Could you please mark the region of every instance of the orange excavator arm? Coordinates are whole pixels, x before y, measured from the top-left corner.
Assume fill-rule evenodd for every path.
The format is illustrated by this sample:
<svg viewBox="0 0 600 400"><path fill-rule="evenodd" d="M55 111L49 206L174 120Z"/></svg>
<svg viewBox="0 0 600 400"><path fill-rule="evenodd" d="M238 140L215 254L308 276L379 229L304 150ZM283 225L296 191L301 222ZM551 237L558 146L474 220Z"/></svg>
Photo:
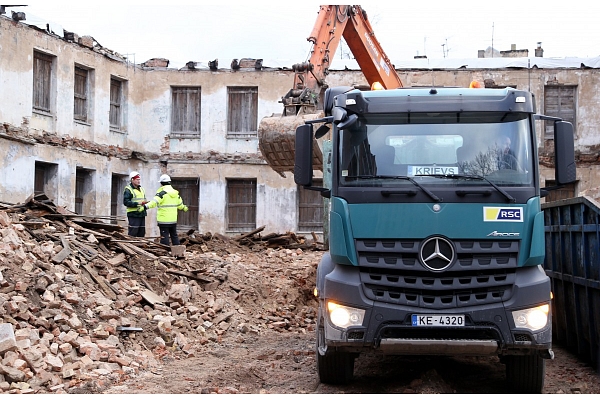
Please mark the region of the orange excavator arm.
<svg viewBox="0 0 600 400"><path fill-rule="evenodd" d="M295 128L307 119L318 119L317 113L322 107L324 93L327 86L325 81L342 37L346 42L370 86L377 81L386 89L403 87L402 81L376 38L365 11L359 5L321 5L315 24L308 39L314 45L308 62L293 65L294 77L293 86L282 99L284 110L282 117L269 117L262 120L259 126L259 147L270 166L284 177L284 171L293 171L294 163L294 148ZM321 169L322 156L319 147L314 148L315 168Z"/></svg>
<svg viewBox="0 0 600 400"><path fill-rule="evenodd" d="M308 39L314 46L310 61L314 66L314 75L319 84L323 85L331 63L342 37L344 38L370 86L375 82L379 82L387 89L403 87L401 80L379 42L376 38L371 25L367 17L366 11L357 5L322 5L315 25Z"/></svg>
<svg viewBox="0 0 600 400"><path fill-rule="evenodd" d="M386 89L398 88L403 86L401 80L379 42L376 38L365 11L359 5L321 5L317 19L310 35L307 40L313 43L312 53L309 61L291 66L295 73L293 87L283 99L284 106L297 106L286 108L285 115L293 115L299 111L299 106L317 103L319 99L318 95L326 86L325 79L328 74L332 61L343 36L370 86L377 81Z"/></svg>
<svg viewBox="0 0 600 400"><path fill-rule="evenodd" d="M392 89L403 87L402 82L393 65L385 53L379 42L376 38L366 13L360 6L352 6L352 12L344 30L343 37L351 50L359 65L369 85L371 85L375 82L380 82L385 89Z"/></svg>

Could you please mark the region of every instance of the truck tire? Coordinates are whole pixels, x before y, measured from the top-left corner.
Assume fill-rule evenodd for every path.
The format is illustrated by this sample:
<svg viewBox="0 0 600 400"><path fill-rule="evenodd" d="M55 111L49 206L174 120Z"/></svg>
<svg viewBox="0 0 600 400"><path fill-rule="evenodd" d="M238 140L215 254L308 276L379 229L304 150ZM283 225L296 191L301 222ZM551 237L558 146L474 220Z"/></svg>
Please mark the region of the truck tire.
<svg viewBox="0 0 600 400"><path fill-rule="evenodd" d="M537 355L526 355L524 356L506 356L505 362L506 364L506 375L508 384L514 393L534 393L541 394L544 386L545 368L545 360Z"/></svg>
<svg viewBox="0 0 600 400"><path fill-rule="evenodd" d="M316 343L317 367L319 378L321 383L337 385L344 385L350 383L353 377L354 367L354 362L355 358L353 354L349 353L331 351L327 352L327 347L324 338L324 329L322 325L322 321L319 321L316 329L317 337Z"/></svg>

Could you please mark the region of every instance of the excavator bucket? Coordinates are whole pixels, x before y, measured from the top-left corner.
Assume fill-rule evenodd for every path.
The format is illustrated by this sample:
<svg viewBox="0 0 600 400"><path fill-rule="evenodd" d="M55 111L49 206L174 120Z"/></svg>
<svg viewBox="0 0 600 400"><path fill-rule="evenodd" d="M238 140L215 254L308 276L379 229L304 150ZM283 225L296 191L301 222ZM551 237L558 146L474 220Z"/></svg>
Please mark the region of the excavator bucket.
<svg viewBox="0 0 600 400"><path fill-rule="evenodd" d="M314 114L302 114L291 116L278 116L266 117L261 120L258 130L259 144L259 148L263 156L266 160L269 166L283 177L286 177L285 172L293 172L295 163L295 132L297 127L304 124L308 120L314 120L324 117L323 112ZM323 165L323 154L318 140L313 140L313 169L322 171ZM316 124L315 129L320 125Z"/></svg>

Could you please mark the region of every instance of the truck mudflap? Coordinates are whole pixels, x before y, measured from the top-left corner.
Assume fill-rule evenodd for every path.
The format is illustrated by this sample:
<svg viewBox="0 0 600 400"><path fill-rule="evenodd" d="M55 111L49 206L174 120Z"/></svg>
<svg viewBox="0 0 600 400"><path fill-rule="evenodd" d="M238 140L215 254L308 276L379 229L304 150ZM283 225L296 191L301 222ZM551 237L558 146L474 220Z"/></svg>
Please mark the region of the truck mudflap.
<svg viewBox="0 0 600 400"><path fill-rule="evenodd" d="M423 355L428 354L435 355L439 354L452 355L465 355L472 356L493 355L498 353L498 343L494 340L458 340L436 339L408 339L386 338L381 340L379 346L379 350L386 354Z"/></svg>

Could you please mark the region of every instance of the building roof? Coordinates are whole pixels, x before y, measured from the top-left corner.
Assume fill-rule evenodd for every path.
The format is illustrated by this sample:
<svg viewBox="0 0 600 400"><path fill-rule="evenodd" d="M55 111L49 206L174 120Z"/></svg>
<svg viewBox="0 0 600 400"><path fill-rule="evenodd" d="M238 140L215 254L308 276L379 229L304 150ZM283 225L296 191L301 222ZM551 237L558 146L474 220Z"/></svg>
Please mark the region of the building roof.
<svg viewBox="0 0 600 400"><path fill-rule="evenodd" d="M578 58L574 57L556 58L529 57L507 58L481 58L459 59L446 58L442 59L424 59L402 60L391 60L397 70L412 69L422 70L443 69L477 69L530 68L550 69L563 68L600 68L600 57L590 58ZM331 64L330 70L360 70L359 66L355 59L335 59Z"/></svg>
<svg viewBox="0 0 600 400"><path fill-rule="evenodd" d="M397 70L436 70L471 69L538 68L542 69L573 68L600 68L600 55L599 57L587 58L570 57L558 58L530 57L459 58L452 58L434 59L424 58L404 60L390 60ZM26 20L21 22L64 38L64 30L61 25L29 13ZM334 71L353 70L361 70L355 59L342 59L334 58L329 69ZM300 60L270 59L264 59L261 67L279 69L289 69ZM209 60L196 61L196 69L209 69ZM231 60L223 60L223 67L229 68Z"/></svg>

